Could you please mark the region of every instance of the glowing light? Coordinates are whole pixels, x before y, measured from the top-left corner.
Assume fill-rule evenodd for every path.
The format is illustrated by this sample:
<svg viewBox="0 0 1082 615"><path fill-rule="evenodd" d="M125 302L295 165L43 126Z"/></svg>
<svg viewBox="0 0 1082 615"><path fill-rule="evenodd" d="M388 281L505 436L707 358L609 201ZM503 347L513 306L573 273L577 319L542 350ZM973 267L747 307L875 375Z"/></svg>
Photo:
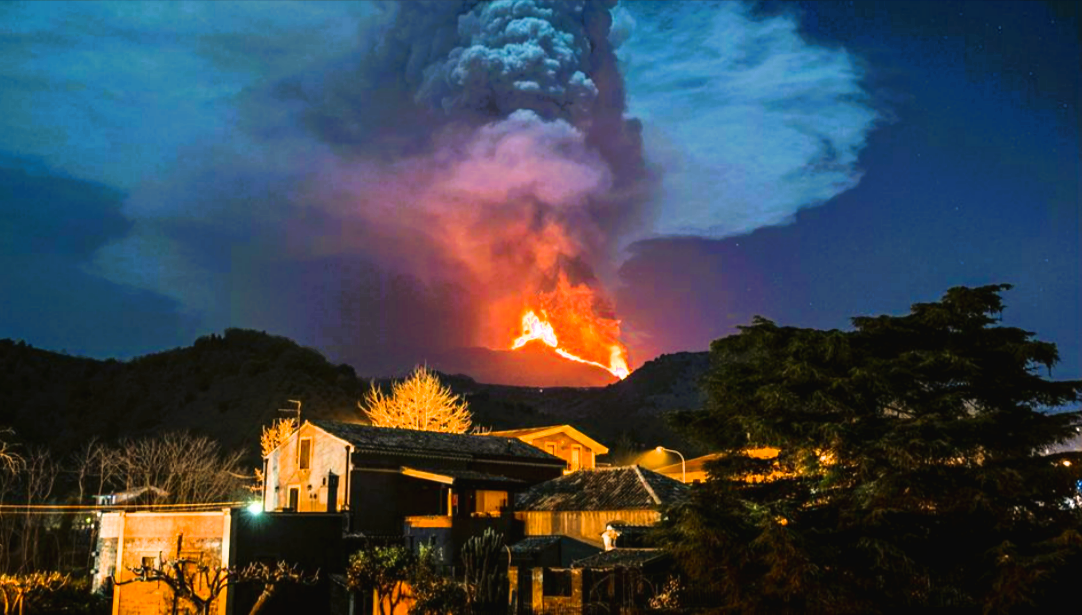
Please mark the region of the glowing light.
<svg viewBox="0 0 1082 615"><path fill-rule="evenodd" d="M254 515L259 515L263 513L263 506L262 502L256 501L252 501L246 508L249 514Z"/></svg>
<svg viewBox="0 0 1082 615"><path fill-rule="evenodd" d="M618 345L612 345L609 350L610 361L609 365L585 359L569 352L559 346L559 342L552 324L538 316L532 309L523 314L522 323L522 334L513 341L512 349L518 349L535 340L540 341L552 348L559 356L573 361L598 367L606 370L621 380L627 377L630 372L628 368L623 349ZM546 315L542 311L542 316Z"/></svg>

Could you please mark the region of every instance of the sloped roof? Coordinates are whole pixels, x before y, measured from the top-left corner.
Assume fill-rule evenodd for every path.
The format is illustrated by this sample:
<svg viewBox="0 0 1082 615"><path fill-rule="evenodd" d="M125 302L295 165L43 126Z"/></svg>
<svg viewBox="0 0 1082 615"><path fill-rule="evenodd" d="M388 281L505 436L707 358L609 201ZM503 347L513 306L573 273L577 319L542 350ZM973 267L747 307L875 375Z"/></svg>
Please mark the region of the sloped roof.
<svg viewBox="0 0 1082 615"><path fill-rule="evenodd" d="M677 480L637 466L627 466L578 471L537 485L519 495L516 501L516 508L521 511L592 511L646 509L655 509L678 500L686 490L686 486Z"/></svg>
<svg viewBox="0 0 1082 615"><path fill-rule="evenodd" d="M607 454L610 449L569 424L525 428L492 432L488 435L517 438L527 442L531 442L536 439L556 433L563 433L575 440L585 444L599 455Z"/></svg>
<svg viewBox="0 0 1082 615"><path fill-rule="evenodd" d="M357 449L379 452L402 452L443 455L472 458L476 457L499 458L513 457L526 458L540 462L550 462L554 465L565 465L564 461L518 439L485 435L457 434L379 427L368 425L325 420L309 420L310 424L352 445Z"/></svg>
<svg viewBox="0 0 1082 615"><path fill-rule="evenodd" d="M559 543L563 537L559 535L540 535L536 536L528 536L509 546L510 551L515 554L533 554L551 547Z"/></svg>
<svg viewBox="0 0 1082 615"><path fill-rule="evenodd" d="M507 430L493 431L488 434L489 435L520 438L526 436L530 436L542 432L559 429L563 425L549 425L551 426L530 427Z"/></svg>
<svg viewBox="0 0 1082 615"><path fill-rule="evenodd" d="M485 483L521 484L523 481L499 475L467 470L456 469L412 467L403 466L400 470L401 474L447 484L459 485L464 482Z"/></svg>
<svg viewBox="0 0 1082 615"><path fill-rule="evenodd" d="M648 548L617 548L608 551L604 551L583 559L575 561L571 566L575 568L588 568L599 569L621 567L640 567L650 562L666 557L666 553L660 549Z"/></svg>

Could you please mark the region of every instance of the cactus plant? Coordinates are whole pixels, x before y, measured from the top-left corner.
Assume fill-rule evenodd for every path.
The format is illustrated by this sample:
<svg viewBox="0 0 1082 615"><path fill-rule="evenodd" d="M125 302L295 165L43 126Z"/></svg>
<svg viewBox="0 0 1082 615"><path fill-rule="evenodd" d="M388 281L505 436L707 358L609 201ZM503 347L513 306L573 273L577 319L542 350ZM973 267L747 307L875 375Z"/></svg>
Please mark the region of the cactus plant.
<svg viewBox="0 0 1082 615"><path fill-rule="evenodd" d="M482 535L470 538L463 547L461 555L465 571L465 585L469 609L472 614L487 614L506 613L508 609L508 572L503 535L488 527Z"/></svg>

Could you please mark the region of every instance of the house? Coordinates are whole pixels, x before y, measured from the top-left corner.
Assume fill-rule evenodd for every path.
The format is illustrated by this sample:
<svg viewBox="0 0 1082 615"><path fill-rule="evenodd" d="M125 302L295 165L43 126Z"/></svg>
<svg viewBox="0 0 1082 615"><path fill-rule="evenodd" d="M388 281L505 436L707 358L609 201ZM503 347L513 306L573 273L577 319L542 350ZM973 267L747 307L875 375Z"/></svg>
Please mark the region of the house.
<svg viewBox="0 0 1082 615"><path fill-rule="evenodd" d="M652 526L659 520L661 507L678 501L686 491L685 485L664 475L636 466L626 466L578 471L534 486L520 495L516 500L515 517L524 522L525 536L564 535L603 548L606 540L603 535L614 525L641 526Z"/></svg>
<svg viewBox="0 0 1082 615"><path fill-rule="evenodd" d="M566 461L568 473L583 469L593 469L597 466L595 457L609 453L609 449L570 425L554 425L556 426L537 427L491 432L492 436L516 438L524 442Z"/></svg>
<svg viewBox="0 0 1082 615"><path fill-rule="evenodd" d="M514 502L513 495L535 484L562 475L566 462L515 438L486 435L456 434L377 427L361 424L311 419L264 458L263 506L265 511L325 512L346 511L351 532L372 535L402 535L405 520L416 517L415 527L449 528L452 518L460 519L464 531L470 518L491 518L509 514Z"/></svg>
<svg viewBox="0 0 1082 615"><path fill-rule="evenodd" d="M518 596L518 612L582 612L585 604L604 605L611 613L635 606L643 600L632 589L639 587L624 570L631 565L652 572L656 562L665 555L656 549L645 548L645 533L660 520L660 508L680 500L688 489L683 483L638 466L628 466L577 471L532 487L517 498L515 516L523 521L526 538L510 546L511 562L509 581L513 595Z"/></svg>
<svg viewBox="0 0 1082 615"><path fill-rule="evenodd" d="M709 473L706 467L710 462L722 457L723 453L713 453L688 460L684 463L676 463L659 468L655 471L676 480L680 480L689 484L706 481ZM779 449L768 447L747 449L744 454L757 459L772 459L778 456ZM755 481L753 477L748 480Z"/></svg>

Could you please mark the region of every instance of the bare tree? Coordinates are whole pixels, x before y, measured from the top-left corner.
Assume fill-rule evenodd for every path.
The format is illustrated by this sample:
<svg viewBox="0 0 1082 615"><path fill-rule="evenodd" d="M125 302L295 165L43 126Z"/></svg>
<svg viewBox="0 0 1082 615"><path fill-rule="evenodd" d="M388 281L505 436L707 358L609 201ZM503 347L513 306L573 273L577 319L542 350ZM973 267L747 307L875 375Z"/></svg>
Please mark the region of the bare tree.
<svg viewBox="0 0 1082 615"><path fill-rule="evenodd" d="M29 506L45 503L51 495L60 469L47 449L38 447L31 450L25 458L23 477L23 485L27 507L25 511L22 532L22 570L34 570L38 568L39 542L40 532L44 517L33 513Z"/></svg>
<svg viewBox="0 0 1082 615"><path fill-rule="evenodd" d="M386 397L378 387L373 386L359 407L374 426L454 433L465 433L471 430L472 416L466 402L441 383L435 373L429 371L424 367L418 367L409 378L393 385L391 395Z"/></svg>
<svg viewBox="0 0 1082 615"><path fill-rule="evenodd" d="M283 585L294 584L312 585L318 582L319 570L310 576L298 570L296 565L290 565L283 561L279 561L274 568L264 563L253 563L241 570L237 575L238 582L256 582L262 584L263 590L250 610L248 615L258 615Z"/></svg>
<svg viewBox="0 0 1082 615"><path fill-rule="evenodd" d="M11 429L0 429L0 471L14 472L19 469L22 459L13 449L13 445L6 441L2 436L14 433Z"/></svg>
<svg viewBox="0 0 1082 615"><path fill-rule="evenodd" d="M242 489L245 475L241 474L241 452L227 454L222 452L217 442L209 438L181 432L165 434L161 436L125 442L116 451L117 482L126 490L154 487L168 493L168 499L174 503L192 503L224 501Z"/></svg>
<svg viewBox="0 0 1082 615"><path fill-rule="evenodd" d="M121 586L138 582L160 582L168 586L173 592L173 611L177 612L178 602L182 600L189 603L201 614L209 615L214 602L227 587L243 583L261 583L264 589L250 611L250 615L257 615L283 584L292 583L311 585L318 581L319 572L309 575L297 570L296 566L280 561L274 568L262 563L253 563L243 568L213 566L200 560L182 559L167 561L160 559L155 565L129 568L136 576L123 582L112 577L114 583Z"/></svg>

